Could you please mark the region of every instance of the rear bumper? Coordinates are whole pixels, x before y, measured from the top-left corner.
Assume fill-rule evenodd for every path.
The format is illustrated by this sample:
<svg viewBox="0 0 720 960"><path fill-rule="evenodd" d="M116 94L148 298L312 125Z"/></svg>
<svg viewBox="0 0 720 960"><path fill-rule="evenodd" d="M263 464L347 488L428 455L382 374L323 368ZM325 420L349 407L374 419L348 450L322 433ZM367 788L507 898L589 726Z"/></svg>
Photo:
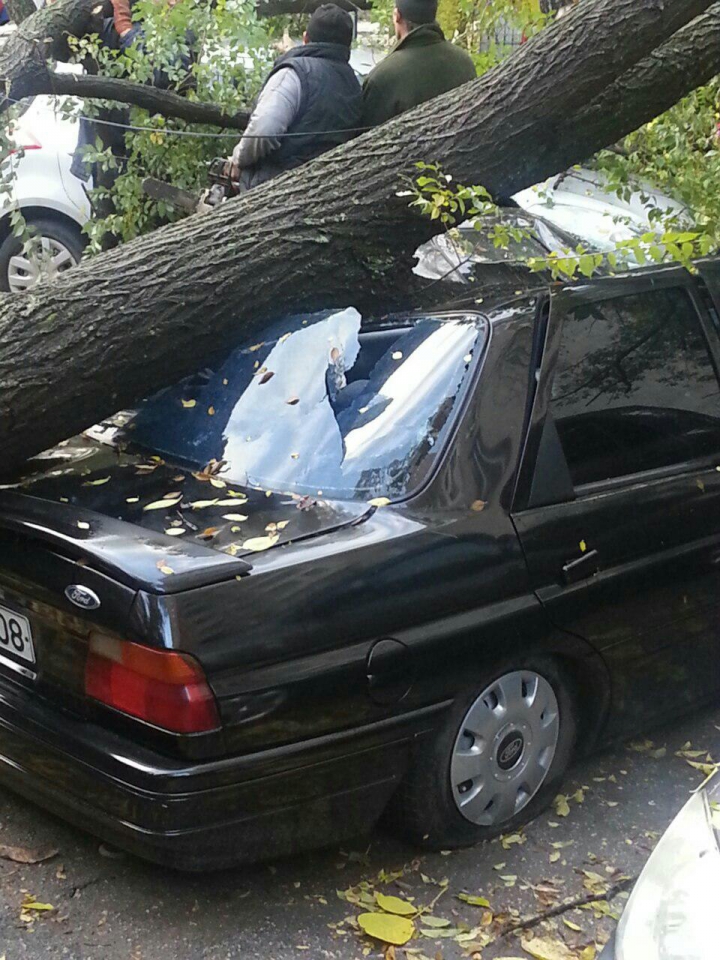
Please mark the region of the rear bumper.
<svg viewBox="0 0 720 960"><path fill-rule="evenodd" d="M416 713L400 722L381 724L258 753L195 764L160 756L99 727L62 713L14 684L0 683L0 782L86 830L141 857L180 869L206 870L275 857L318 846L328 845L373 828L407 767L412 740L431 732L444 705Z"/></svg>

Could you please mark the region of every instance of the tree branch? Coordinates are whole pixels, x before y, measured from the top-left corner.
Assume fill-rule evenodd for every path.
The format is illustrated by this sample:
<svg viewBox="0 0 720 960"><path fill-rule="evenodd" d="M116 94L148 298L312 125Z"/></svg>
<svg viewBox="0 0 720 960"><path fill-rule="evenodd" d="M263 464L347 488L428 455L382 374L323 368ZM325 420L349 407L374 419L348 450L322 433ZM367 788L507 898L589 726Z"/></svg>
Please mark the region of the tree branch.
<svg viewBox="0 0 720 960"><path fill-rule="evenodd" d="M258 0L256 7L257 17L266 17L293 14L308 14L312 12L327 0ZM336 0L337 5L351 12L355 10L367 10L372 8L372 0Z"/></svg>
<svg viewBox="0 0 720 960"><path fill-rule="evenodd" d="M110 100L140 107L151 113L180 119L191 123L208 124L224 128L243 130L249 122L250 114L246 110L231 114L218 105L192 101L174 92L117 78L48 72L46 78L36 77L34 93L67 95L91 99Z"/></svg>
<svg viewBox="0 0 720 960"><path fill-rule="evenodd" d="M561 915L571 910L583 907L598 902L608 902L633 885L637 881L637 876L623 878L601 894L589 894L565 901L543 912L527 917L509 925L502 932L500 936L504 938L512 934L531 929L548 920Z"/></svg>

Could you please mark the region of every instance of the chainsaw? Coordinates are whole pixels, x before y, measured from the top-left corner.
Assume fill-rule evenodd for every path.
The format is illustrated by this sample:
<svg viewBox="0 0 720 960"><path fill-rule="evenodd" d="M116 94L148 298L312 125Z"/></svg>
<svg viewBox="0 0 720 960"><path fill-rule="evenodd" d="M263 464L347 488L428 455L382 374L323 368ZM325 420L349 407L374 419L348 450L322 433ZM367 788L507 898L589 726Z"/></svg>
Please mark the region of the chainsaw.
<svg viewBox="0 0 720 960"><path fill-rule="evenodd" d="M142 185L143 192L154 200L164 202L180 210L191 213L208 211L239 193L239 185L229 177L229 161L225 158L219 157L212 160L208 168L208 186L199 196L155 178L149 177L144 179Z"/></svg>

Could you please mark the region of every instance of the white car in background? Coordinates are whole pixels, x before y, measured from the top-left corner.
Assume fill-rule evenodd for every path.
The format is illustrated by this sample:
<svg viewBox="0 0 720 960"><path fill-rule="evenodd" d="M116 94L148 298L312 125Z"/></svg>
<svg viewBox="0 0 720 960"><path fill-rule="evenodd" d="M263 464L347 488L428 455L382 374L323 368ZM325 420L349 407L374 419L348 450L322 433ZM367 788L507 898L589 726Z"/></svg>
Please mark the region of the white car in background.
<svg viewBox="0 0 720 960"><path fill-rule="evenodd" d="M652 211L659 210L665 218L676 219L683 229L692 223L685 205L659 191L647 182L637 181L634 185L635 189L628 200L622 199L609 186L607 178L600 172L582 168L576 168L516 194L513 199L524 212L548 221L561 230L583 239L592 248L599 251L609 251L620 241L631 239L658 228L657 223L653 224Z"/></svg>
<svg viewBox="0 0 720 960"><path fill-rule="evenodd" d="M82 229L92 213L85 184L70 172L73 153L77 144L78 120L64 118L61 109L63 98L39 96L32 99L13 126L11 136L17 149L2 166L3 181L11 183L11 193L3 196L3 205L0 209L0 290L22 292L35 284L41 275L54 275L71 268L81 258L86 241ZM23 250L22 242L13 234L9 214L16 205L35 236L30 250Z"/></svg>

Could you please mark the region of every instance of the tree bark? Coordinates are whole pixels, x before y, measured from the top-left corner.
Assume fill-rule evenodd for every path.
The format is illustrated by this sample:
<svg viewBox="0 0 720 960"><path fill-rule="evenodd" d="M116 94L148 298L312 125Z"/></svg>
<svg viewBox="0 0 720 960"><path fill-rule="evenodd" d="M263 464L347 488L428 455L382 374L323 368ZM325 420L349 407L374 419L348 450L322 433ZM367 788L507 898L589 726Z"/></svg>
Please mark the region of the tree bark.
<svg viewBox="0 0 720 960"><path fill-rule="evenodd" d="M5 296L0 304L0 447L3 472L15 470L28 456L213 361L271 317L352 304L362 309L383 300L412 263L412 251L438 229L436 224L412 214L405 199L397 196L405 178L415 178L417 160L438 161L456 182L483 184L496 196L508 196L559 171L653 117L654 105L644 96L627 104L617 125L608 120L597 133L584 131L579 152L557 140L567 121L712 3L704 0L594 0L540 33L496 70L409 113L208 214L191 217L80 265L73 271L22 296ZM691 75L695 67L693 56L684 66Z"/></svg>
<svg viewBox="0 0 720 960"><path fill-rule="evenodd" d="M37 9L33 0L5 0L5 4L11 19L15 24L19 24L36 12Z"/></svg>

